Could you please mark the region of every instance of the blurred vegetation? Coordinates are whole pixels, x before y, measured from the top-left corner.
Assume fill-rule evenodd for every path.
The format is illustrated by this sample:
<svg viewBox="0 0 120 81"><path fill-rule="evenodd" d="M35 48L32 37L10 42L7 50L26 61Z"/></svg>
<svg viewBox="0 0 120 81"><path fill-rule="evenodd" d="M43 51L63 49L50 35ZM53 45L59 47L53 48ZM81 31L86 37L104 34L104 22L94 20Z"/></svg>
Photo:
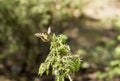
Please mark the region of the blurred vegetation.
<svg viewBox="0 0 120 81"><path fill-rule="evenodd" d="M29 78L31 73L32 76L34 76L32 74L37 75L37 70L38 72L39 65L46 57L49 51L49 44L44 43L34 37L34 33L39 32L45 32L49 26L52 26L53 31L51 32L54 32L58 34L62 33L68 36L68 42L70 45L71 49L73 53L80 53L83 60L83 67L78 74L82 73L81 77L85 75L89 75L91 71L96 72L98 73L98 77L104 80L108 75L107 79L114 80L114 78L118 78L119 80L120 75L119 70L120 64L120 31L120 18L119 14L115 15L111 12L111 13L110 17L102 16L102 17L98 15L100 14L94 13L90 14L91 13L89 9L92 4L92 8L94 11L93 7L97 8L98 12L99 13L99 10L103 9L103 13L108 13L104 11L104 5L106 5L105 9L107 5L102 3L98 0L93 0L93 3L89 0L34 0L0 0L0 74L8 75L12 75L14 76L20 74L26 74ZM110 0L111 1L115 1L110 3L112 4L116 3L114 7L118 7L114 9L112 9L108 5L108 9L110 9L115 12L115 9L119 9L119 0ZM109 1L105 0L106 3L109 3ZM88 76L88 79L92 77ZM76 78L77 80L77 74L76 76L75 80ZM97 75L93 75L96 76L97 78Z"/></svg>

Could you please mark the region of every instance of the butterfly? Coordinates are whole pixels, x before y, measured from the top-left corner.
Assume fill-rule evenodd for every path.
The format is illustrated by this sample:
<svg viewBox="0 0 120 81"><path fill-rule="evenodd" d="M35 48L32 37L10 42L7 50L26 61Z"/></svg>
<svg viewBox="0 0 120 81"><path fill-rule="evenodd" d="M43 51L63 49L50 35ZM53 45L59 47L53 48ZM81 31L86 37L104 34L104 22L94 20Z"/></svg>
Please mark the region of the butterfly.
<svg viewBox="0 0 120 81"><path fill-rule="evenodd" d="M51 34L50 36L51 32L51 27L49 27L47 33L36 33L35 36L41 38L42 41L45 42L49 42L51 38Z"/></svg>

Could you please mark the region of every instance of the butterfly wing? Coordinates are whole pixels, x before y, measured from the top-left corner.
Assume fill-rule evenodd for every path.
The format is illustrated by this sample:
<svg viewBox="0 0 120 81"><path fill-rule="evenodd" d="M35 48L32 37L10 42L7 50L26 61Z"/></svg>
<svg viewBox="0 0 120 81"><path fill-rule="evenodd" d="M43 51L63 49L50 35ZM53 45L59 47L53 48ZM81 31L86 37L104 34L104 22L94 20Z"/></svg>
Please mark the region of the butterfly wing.
<svg viewBox="0 0 120 81"><path fill-rule="evenodd" d="M47 33L50 34L51 32L51 27L49 27Z"/></svg>
<svg viewBox="0 0 120 81"><path fill-rule="evenodd" d="M42 41L47 42L51 39L50 38L49 34L45 33L36 33L35 36L41 38Z"/></svg>

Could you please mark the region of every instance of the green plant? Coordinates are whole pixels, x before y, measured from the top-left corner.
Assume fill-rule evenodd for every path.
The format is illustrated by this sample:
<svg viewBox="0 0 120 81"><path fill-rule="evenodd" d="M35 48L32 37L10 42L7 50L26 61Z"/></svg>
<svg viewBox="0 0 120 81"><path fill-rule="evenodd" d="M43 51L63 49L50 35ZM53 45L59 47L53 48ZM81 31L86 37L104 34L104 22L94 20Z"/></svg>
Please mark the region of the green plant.
<svg viewBox="0 0 120 81"><path fill-rule="evenodd" d="M50 68L52 68L52 75L56 75L55 76L56 81L64 81L65 78L69 78L70 81L72 81L71 77L70 76L71 74L79 70L81 62L79 55L73 55L71 54L69 45L66 44L67 37L64 35L60 35L56 36L54 33L52 37L51 35L51 41L50 52L45 61L46 62L44 62L40 65L38 74L39 74L41 77L43 73L46 73L48 75L50 72Z"/></svg>
<svg viewBox="0 0 120 81"><path fill-rule="evenodd" d="M113 79L115 77L120 76L120 47L116 47L114 50L114 58L116 58L111 61L110 62L109 67L110 65L110 70L105 74L110 78L108 79Z"/></svg>
<svg viewBox="0 0 120 81"><path fill-rule="evenodd" d="M120 77L120 47L119 44L117 44L117 41L119 43L120 40L119 38L120 35L118 35L116 40L113 40L115 43L112 44L112 43L107 44L107 47L109 47L116 44L117 46L113 48L111 55L112 54L112 58L108 64L107 68L108 68L107 71L104 72L100 72L98 73L98 77L99 79L103 79L104 81L108 81L109 79L110 81L116 78ZM111 45L110 45L111 44ZM106 78L107 77L107 78Z"/></svg>

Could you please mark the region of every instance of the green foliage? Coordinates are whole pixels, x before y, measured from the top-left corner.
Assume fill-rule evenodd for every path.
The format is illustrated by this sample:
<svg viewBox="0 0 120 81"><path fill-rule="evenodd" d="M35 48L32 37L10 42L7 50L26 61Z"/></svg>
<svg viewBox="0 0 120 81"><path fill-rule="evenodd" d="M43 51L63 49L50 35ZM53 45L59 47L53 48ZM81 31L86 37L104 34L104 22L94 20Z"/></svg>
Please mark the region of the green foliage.
<svg viewBox="0 0 120 81"><path fill-rule="evenodd" d="M29 69L28 70L30 73L34 70L30 69L34 66L31 63L35 64L37 66L36 60L41 52L35 49L40 49L39 47L38 40L33 38L35 37L32 35L37 31L39 31L44 30L47 25L51 22L50 20L52 16L50 10L51 12L50 5L48 6L49 2L52 6L51 2L52 0L16 0L0 0L0 47L0 62L4 63L7 67L7 63L8 59L13 62L11 66L9 67L13 67L15 63L16 64L19 65L20 68L23 68L24 64L27 65L24 67ZM42 56L41 58L43 58Z"/></svg>
<svg viewBox="0 0 120 81"><path fill-rule="evenodd" d="M37 66L38 65L36 61L37 60L41 60L38 62L41 62L45 55L48 50L44 52L45 51L37 51L41 49L40 47L41 43L39 40L35 39L34 38L33 34L36 32L46 30L49 25L51 25L55 26L57 31L55 32L59 31L59 29L63 31L62 28L63 24L64 26L66 22L63 21L69 21L74 15L73 13L77 8L79 12L79 0L74 1L68 0L58 0L60 1L54 0L0 0L0 47L0 60L3 64L7 66L7 61L9 60L15 63L13 63L11 64L14 64L9 67L11 67L15 64L19 65L20 69L21 68L25 65L23 64L27 65L24 67L29 69L26 70L30 72L30 73L33 71L31 62ZM43 46L43 48L47 48L49 46ZM58 24L62 24L60 28ZM44 54L40 57L39 56L40 54Z"/></svg>
<svg viewBox="0 0 120 81"><path fill-rule="evenodd" d="M114 49L113 47L112 56L112 60L110 60L110 62L108 64L107 68L108 68L107 72L103 73L105 72L99 72L98 75L99 78L105 80L106 81L111 80L117 77L120 77L120 48L118 44ZM118 41L119 42L120 41L119 38L119 34L117 37L117 40L113 40L116 42L113 44L111 45L115 45L117 42ZM107 78L106 79L106 77L107 77Z"/></svg>
<svg viewBox="0 0 120 81"><path fill-rule="evenodd" d="M53 35L52 37L50 49L50 52L44 63L41 64L39 69L39 73L37 74L42 75L45 71L47 75L50 71L49 71L51 67L52 69L52 74L55 75L56 79L56 81L64 81L64 78L67 77L71 80L69 81L72 81L70 75L70 74L74 73L74 72L79 70L81 62L79 55L71 55L70 48L66 43L67 37L64 35L58 35L60 36Z"/></svg>
<svg viewBox="0 0 120 81"><path fill-rule="evenodd" d="M116 59L111 60L109 65L110 67L110 71L109 69L108 73L105 74L111 79L115 77L116 76L120 76L120 47L116 47L114 51L114 55L115 53L114 58Z"/></svg>
<svg viewBox="0 0 120 81"><path fill-rule="evenodd" d="M49 25L53 25L57 31L55 32L66 32L68 25L70 26L68 27L78 27L80 30L85 28L86 29L82 31L84 32L80 32L80 36L84 35L82 34L86 34L84 31L90 32L89 31L93 30L94 33L97 30L94 30L91 26L86 28L87 27L83 25L84 21L81 22L82 19L86 21L90 17L86 17L82 11L84 6L85 5L89 4L90 0L0 0L0 62L6 66L10 66L8 61L13 62L15 62L11 64L18 64L21 69L23 64L27 65L24 67L27 68L27 73L28 71L31 73L33 69L30 68L34 66L31 64L35 64L36 67L37 65L38 59L42 60L46 53L43 54L43 56L39 56L45 51L40 48L42 44L39 40L35 39L34 38L33 34L36 32L45 30ZM103 66L99 64L109 64L110 70L114 70L111 72L118 72L119 66L118 68L119 58L119 48L115 45L119 45L120 35L117 38L117 42L116 40L104 42L104 44L99 46L97 46L94 48L90 48L89 51L81 51L84 57L82 58L86 58L87 63L84 62L83 67L88 68L89 68L89 63L93 63L98 64L97 67L101 66ZM58 58L59 59L52 60L53 64L59 63L54 61L62 58L62 62L67 63L69 64L70 61L71 65L75 65L72 61L76 62L76 60L71 57L70 49L68 45L67 47L64 41L63 45L58 48L62 57ZM114 34L118 34L117 33L114 29L116 27L117 29L120 28L120 21L117 16L117 18L113 19L109 19L103 20L103 23L106 24L110 25L111 23L115 25L116 26L109 32L114 32ZM49 71L49 67L52 67L52 64L44 63L40 66L46 66L46 68L43 68L43 72L41 72L42 74L45 70L46 71L48 75ZM100 27L101 31L102 35L106 36L107 32L102 29ZM71 68L71 72L70 73L73 72L74 71L74 67L69 66L65 65L64 67L67 68L67 67ZM50 58L54 59L52 56L54 55L50 52L49 58L46 58L50 60L52 59ZM89 48L89 46L86 42L88 40L89 42L89 39L83 40L83 43L86 43L87 48ZM52 52L54 52L58 54L56 50L51 48ZM54 69L60 67L60 65L56 65L58 66L54 66ZM92 38L89 33L87 38ZM99 41L100 38L96 32L96 34ZM117 71L113 69L116 68L118 67ZM43 48L47 48L46 44ZM69 58L69 62L65 59ZM69 73L67 70L61 70L67 72ZM65 39L63 36L65 42L66 41L66 37ZM65 78L67 73L64 74ZM62 67L65 64L61 64ZM105 32L104 34L101 30ZM111 36L114 38L114 35ZM62 48L66 48L67 49L62 49ZM78 38L79 40L78 36L75 40ZM99 27L95 26L98 28L100 28ZM103 28L107 28L107 25L106 27ZM84 53L87 52L88 54ZM14 66L12 65L9 67ZM74 56L74 57L78 58L75 56ZM73 47L74 49L74 44ZM66 57L63 56L65 55ZM54 70L53 73L54 75Z"/></svg>
<svg viewBox="0 0 120 81"><path fill-rule="evenodd" d="M27 1L23 0L4 0L0 0L0 35L0 44L2 44L4 48L4 49L1 49L1 51L5 49L8 51L6 53L6 58L9 53L13 53L14 54L20 50L23 51L29 51L25 49L27 48L27 45L26 43L29 43L30 46L35 45L37 41L32 39L34 33L39 30L40 31L45 29L45 27L49 27L47 26L51 24L55 25L56 23L60 23L61 21L68 20L70 16L72 16L74 15L69 13L71 12L70 8L77 9L74 7L75 6L77 5L75 1L73 2L70 0L65 0L61 1L61 0L59 2L55 0L31 0ZM74 6L71 4L75 3ZM53 24L52 21L52 20L54 20ZM4 54L4 53L5 52L1 53ZM24 40L21 40L22 39Z"/></svg>

